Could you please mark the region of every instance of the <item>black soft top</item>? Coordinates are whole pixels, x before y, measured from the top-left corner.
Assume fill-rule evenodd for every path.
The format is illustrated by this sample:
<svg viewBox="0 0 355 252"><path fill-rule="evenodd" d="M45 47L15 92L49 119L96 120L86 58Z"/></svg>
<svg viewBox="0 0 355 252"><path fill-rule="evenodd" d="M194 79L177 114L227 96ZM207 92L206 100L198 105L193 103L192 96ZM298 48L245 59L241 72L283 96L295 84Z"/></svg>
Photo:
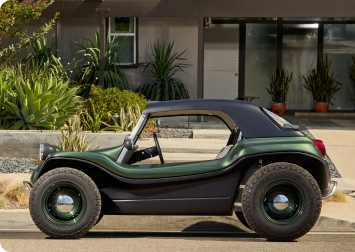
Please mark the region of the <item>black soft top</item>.
<svg viewBox="0 0 355 252"><path fill-rule="evenodd" d="M250 102L236 100L214 99L193 99L189 100L182 100L158 102L149 102L142 114L148 114L152 117L183 115L212 115L220 117L227 125L231 130L235 128L235 124L239 127L245 138L273 137L300 136L304 135L296 129L283 129L276 124L266 113L262 111L262 108L255 104Z"/></svg>

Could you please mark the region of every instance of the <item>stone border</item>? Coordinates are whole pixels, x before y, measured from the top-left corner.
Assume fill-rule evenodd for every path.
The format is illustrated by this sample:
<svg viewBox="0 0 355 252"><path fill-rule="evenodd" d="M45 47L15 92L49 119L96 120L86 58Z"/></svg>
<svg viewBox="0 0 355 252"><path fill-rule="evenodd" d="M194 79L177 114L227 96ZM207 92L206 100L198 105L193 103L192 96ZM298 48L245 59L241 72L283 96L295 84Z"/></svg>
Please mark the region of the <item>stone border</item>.
<svg viewBox="0 0 355 252"><path fill-rule="evenodd" d="M4 130L0 132L0 156L5 157L28 158L39 159L39 147L40 143L48 143L54 145L58 145L61 134L60 132L46 131L27 131L21 130L17 131L13 130ZM101 148L106 148L116 146L122 144L124 140L125 136L129 135L131 132L114 133L116 132L104 132L96 133L86 132L89 141L91 141L91 148L94 149L98 147Z"/></svg>

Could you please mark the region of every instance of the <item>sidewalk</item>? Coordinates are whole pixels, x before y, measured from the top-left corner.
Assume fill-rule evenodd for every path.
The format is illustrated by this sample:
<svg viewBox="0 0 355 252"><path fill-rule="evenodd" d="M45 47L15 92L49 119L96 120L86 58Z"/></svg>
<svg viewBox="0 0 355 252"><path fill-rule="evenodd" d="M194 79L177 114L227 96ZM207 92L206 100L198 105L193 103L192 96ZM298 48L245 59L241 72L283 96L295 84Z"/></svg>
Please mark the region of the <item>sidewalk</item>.
<svg viewBox="0 0 355 252"><path fill-rule="evenodd" d="M321 215L317 223L311 231L341 232L350 231L355 232L355 170L353 157L355 148L355 118L328 116L330 117L290 116L284 116L289 120L299 125L306 127L314 137L323 140L327 149L327 153L341 176L341 178L335 178L338 182L338 189L348 193L347 198L349 203L323 203ZM104 216L100 222L93 230L151 231L217 231L230 232L243 231L248 232L250 231L240 224L235 215L223 217L179 216ZM192 139L159 139L163 154L167 162L172 162L181 160L181 155L186 160L213 159L225 143L225 139L229 136L229 131L208 129L194 130L194 136L195 140L193 146L190 144ZM38 230L30 218L29 210L0 210L0 229L17 229ZM1 174L1 176L8 176L21 181L25 179L29 179L30 174ZM154 145L153 140L144 140L139 143L142 148ZM183 148L183 156L180 150ZM159 162L157 156L155 162ZM173 140L174 144L170 144ZM180 151L180 153L174 153Z"/></svg>

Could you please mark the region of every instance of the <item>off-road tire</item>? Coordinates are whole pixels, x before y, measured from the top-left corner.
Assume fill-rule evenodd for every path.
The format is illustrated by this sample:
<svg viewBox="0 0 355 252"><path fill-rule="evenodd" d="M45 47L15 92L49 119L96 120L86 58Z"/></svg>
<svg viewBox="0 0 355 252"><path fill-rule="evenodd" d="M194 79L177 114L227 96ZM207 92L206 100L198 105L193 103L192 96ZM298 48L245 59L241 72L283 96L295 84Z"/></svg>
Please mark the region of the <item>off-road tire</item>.
<svg viewBox="0 0 355 252"><path fill-rule="evenodd" d="M71 168L56 168L42 175L35 183L31 192L29 202L29 208L32 219L38 228L47 235L53 238L61 238L68 239L79 238L90 230L97 222L99 218L101 210L101 198L100 193L96 185L90 177L81 171ZM66 204L66 201L72 202L73 210L62 212L62 206ZM62 195L70 195L64 203L58 203L58 194Z"/></svg>
<svg viewBox="0 0 355 252"><path fill-rule="evenodd" d="M242 195L242 207L245 218L251 229L261 236L269 240L276 241L292 241L306 234L315 224L320 214L322 205L322 194L316 181L310 173L301 167L290 163L274 163L261 168L251 176L245 185ZM272 200L277 194L284 195L288 195L286 204L289 204L287 208L280 210L275 206L275 198ZM289 207L291 212L283 213L281 211L289 211ZM290 206L292 200L294 205Z"/></svg>

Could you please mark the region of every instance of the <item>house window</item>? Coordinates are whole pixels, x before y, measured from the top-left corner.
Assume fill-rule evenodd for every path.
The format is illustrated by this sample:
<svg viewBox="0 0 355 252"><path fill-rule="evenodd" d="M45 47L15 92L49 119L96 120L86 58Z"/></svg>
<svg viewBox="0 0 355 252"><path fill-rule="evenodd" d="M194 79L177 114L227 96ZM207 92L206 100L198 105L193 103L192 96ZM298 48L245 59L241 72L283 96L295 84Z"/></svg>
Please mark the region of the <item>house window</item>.
<svg viewBox="0 0 355 252"><path fill-rule="evenodd" d="M136 62L136 42L135 44L136 36L136 19L133 17L110 17L109 34L109 38L111 42L116 36L116 41L118 42L118 46L113 49L116 50L118 60L118 64L122 65L135 64Z"/></svg>

